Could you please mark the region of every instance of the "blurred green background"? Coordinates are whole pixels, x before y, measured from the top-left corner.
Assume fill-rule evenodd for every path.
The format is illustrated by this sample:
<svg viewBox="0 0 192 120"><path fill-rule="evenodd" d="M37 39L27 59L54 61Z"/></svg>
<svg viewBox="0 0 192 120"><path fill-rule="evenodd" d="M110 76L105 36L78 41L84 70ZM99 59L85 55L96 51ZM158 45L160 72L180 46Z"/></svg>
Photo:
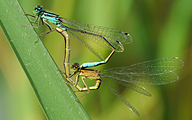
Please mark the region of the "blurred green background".
<svg viewBox="0 0 192 120"><path fill-rule="evenodd" d="M95 1L85 0L56 0L58 1L48 0L44 1L36 0L33 1L19 0L20 5L21 5L26 13L33 14L33 10L36 5L40 4L47 10L55 13L65 18L72 19L86 23L107 27L124 31L130 33L132 36L134 41L128 45L124 45L125 49L124 53L115 53L114 55L107 64L96 68L100 70L119 66L130 65L136 63L159 58L170 57L179 57L185 62L185 66L177 72L180 78L177 82L171 84L160 86L143 86L146 88L152 93L152 97L148 97L137 93L129 89L108 80L105 80L131 103L139 112L141 116L139 117L130 111L106 86L102 84L99 90L93 91L89 94L81 98L80 100L90 116L93 120L116 119L126 120L124 119L139 120L188 120L192 119L192 89L191 85L192 71L192 54L189 52L192 51L192 45L191 41L192 37L192 0L164 0L160 1L156 0L141 1L137 0L99 0ZM26 76L4 34L1 29L0 34L0 115L0 119L15 120L41 120L46 119L30 84ZM57 32L53 32L41 38L52 56L60 68L63 69L62 65L64 50L64 45L63 38ZM99 61L99 59L95 56L76 40L71 39L71 64L77 62L81 63L95 61ZM39 34L48 30L46 26L42 26L38 29L36 29ZM103 49L102 56L106 57L110 51ZM82 93L77 93L78 97Z"/></svg>

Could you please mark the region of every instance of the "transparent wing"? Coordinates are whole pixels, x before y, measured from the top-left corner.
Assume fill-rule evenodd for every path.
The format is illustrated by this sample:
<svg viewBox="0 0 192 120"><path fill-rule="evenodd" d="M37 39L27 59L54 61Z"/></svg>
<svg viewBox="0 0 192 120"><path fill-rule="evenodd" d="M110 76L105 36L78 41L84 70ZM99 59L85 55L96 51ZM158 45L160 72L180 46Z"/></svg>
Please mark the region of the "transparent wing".
<svg viewBox="0 0 192 120"><path fill-rule="evenodd" d="M120 84L133 90L139 93L143 94L147 96L152 96L150 92L148 90L141 86L136 84L127 82L128 81L123 81L111 79L112 80L118 83L119 84Z"/></svg>
<svg viewBox="0 0 192 120"><path fill-rule="evenodd" d="M92 47L80 38L71 31L69 32L82 44L94 54L99 58L102 60L104 60L104 58L99 54L101 53L99 53Z"/></svg>
<svg viewBox="0 0 192 120"><path fill-rule="evenodd" d="M104 40L106 40L115 48L117 52L123 52L124 48L122 44L128 44L132 42L133 40L131 36L127 33L117 30L103 27L99 26L91 25L75 21L75 20L66 19L64 18L60 18L61 21L68 27L70 27L66 29L76 32L77 32L83 36L84 36L90 40L90 41L95 42L95 43L100 45L101 46L111 50L111 48L109 44Z"/></svg>
<svg viewBox="0 0 192 120"><path fill-rule="evenodd" d="M102 80L105 85L108 86L108 87L120 100L132 111L137 115L140 116L139 112L132 106L129 102L116 91L111 87L104 81Z"/></svg>
<svg viewBox="0 0 192 120"><path fill-rule="evenodd" d="M175 71L179 69L184 66L184 62L180 59L176 57L172 57L170 58L164 58L153 60L135 64L129 66L121 67L117 67L110 69L102 71L101 72L101 76L107 77L110 78L119 83L124 83L124 82L140 84L159 85L163 84L167 84L175 81L179 79L178 75L172 71Z"/></svg>

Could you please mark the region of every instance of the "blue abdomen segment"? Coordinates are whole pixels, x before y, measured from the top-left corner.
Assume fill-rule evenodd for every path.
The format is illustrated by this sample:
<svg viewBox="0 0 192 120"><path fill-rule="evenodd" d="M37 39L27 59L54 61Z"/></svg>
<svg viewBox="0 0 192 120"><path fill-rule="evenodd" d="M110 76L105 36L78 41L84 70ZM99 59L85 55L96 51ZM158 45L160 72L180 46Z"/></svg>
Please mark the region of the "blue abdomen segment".
<svg viewBox="0 0 192 120"><path fill-rule="evenodd" d="M64 25L61 24L61 23L57 23L59 24L55 24L64 31L67 30Z"/></svg>
<svg viewBox="0 0 192 120"><path fill-rule="evenodd" d="M101 64L105 64L105 62L103 61L99 62L93 62L83 63L80 67L80 68L84 68L97 66Z"/></svg>

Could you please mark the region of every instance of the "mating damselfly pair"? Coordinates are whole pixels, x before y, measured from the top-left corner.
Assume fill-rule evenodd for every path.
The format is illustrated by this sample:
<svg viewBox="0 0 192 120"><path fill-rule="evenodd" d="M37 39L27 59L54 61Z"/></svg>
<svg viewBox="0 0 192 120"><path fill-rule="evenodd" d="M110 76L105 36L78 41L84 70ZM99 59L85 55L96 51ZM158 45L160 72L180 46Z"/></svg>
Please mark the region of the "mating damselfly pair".
<svg viewBox="0 0 192 120"><path fill-rule="evenodd" d="M114 81L127 87L135 91L148 96L151 96L150 92L149 92L144 88L137 84L141 84L158 85L167 84L175 81L179 79L178 75L173 72L179 69L184 65L182 60L176 57L163 58L144 62L135 64L129 66L117 67L102 71L91 69L87 69L87 68L96 66L107 63L115 51L119 52L123 52L124 48L122 44L127 44L132 42L132 37L127 33L117 30L107 28L98 26L90 25L83 23L78 22L73 20L62 18L59 15L45 11L42 6L38 5L34 10L35 16L30 15L26 14L28 16L33 20L33 22L38 24L37 28L45 23L49 27L50 31L39 35L44 35L50 33L56 29L48 23L52 23L57 26L56 30L61 33L65 40L65 49L64 70L65 70L64 74L67 80L80 91L89 91L85 94L87 94L94 89L98 89L101 83L102 82L107 85L112 92L122 101L135 113L139 116L139 112L124 98L104 81L101 77L107 77ZM103 61L99 62L94 62L84 63L80 66L79 63L76 63L70 67L70 43L68 33L74 36L81 43ZM93 47L92 47L87 43L80 38L79 35L84 36L90 40L104 47L113 50L105 60ZM95 86L88 87L86 83L85 79L95 80L96 82ZM80 76L85 86L85 87L78 86L78 83ZM76 81L72 80L72 76L77 75ZM75 71L72 73L70 73L70 68L71 68Z"/></svg>

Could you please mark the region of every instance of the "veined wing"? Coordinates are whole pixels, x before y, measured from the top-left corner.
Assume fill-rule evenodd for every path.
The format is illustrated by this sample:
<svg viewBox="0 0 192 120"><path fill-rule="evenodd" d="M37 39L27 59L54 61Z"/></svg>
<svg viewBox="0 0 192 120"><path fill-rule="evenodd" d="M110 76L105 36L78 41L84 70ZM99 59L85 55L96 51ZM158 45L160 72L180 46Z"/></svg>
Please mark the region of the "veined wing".
<svg viewBox="0 0 192 120"><path fill-rule="evenodd" d="M99 53L92 47L80 38L71 31L69 32L82 44L94 54L99 58L102 60L104 60L104 59L101 55L100 53Z"/></svg>
<svg viewBox="0 0 192 120"><path fill-rule="evenodd" d="M148 90L141 86L134 83L130 83L126 81L123 81L112 79L113 81L117 82L117 83L122 85L135 91L141 94L143 94L147 96L151 96L151 94Z"/></svg>
<svg viewBox="0 0 192 120"><path fill-rule="evenodd" d="M109 44L104 40L106 40L115 48L117 52L123 52L124 48L122 44L128 44L132 42L133 40L131 36L127 33L117 30L104 27L92 25L87 24L75 21L75 20L66 19L64 18L60 18L61 21L68 27L70 27L66 29L73 31L75 31L79 33L83 36L84 36L90 40L90 41L95 42L95 43L100 45L101 46L111 50L111 48Z"/></svg>
<svg viewBox="0 0 192 120"><path fill-rule="evenodd" d="M108 87L120 100L132 111L137 115L140 116L139 112L132 106L129 102L116 91L111 87L104 81L102 80L103 83L107 86L108 86Z"/></svg>
<svg viewBox="0 0 192 120"><path fill-rule="evenodd" d="M131 83L142 84L156 85L167 84L175 81L179 79L178 75L172 71L175 71L183 67L184 63L182 60L176 57L172 57L170 58L164 58L153 60L135 64L129 66L121 67L117 67L110 69L102 71L101 72L101 76L107 77L117 82L120 81Z"/></svg>

